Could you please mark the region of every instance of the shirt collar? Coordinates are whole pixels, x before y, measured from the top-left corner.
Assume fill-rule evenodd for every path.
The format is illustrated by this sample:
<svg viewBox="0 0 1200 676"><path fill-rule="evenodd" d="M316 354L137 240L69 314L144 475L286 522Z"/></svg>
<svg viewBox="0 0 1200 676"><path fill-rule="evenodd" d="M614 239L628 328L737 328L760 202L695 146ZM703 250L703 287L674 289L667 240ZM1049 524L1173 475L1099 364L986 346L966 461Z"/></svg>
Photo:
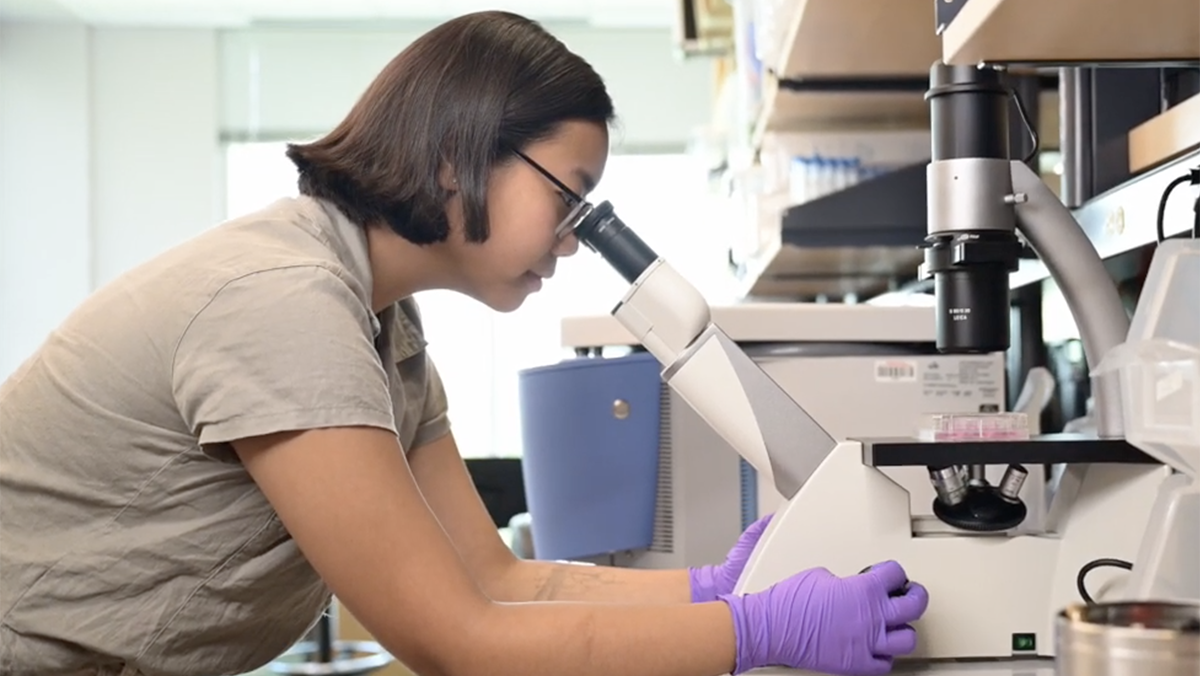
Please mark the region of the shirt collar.
<svg viewBox="0 0 1200 676"><path fill-rule="evenodd" d="M299 198L313 214L318 236L333 252L358 284L356 292L367 307L371 307L371 292L373 285L367 236L365 229L352 221L331 202L303 196ZM374 338L384 338L391 349L392 357L398 362L413 356L423 350L426 345L416 301L410 297L401 300L377 314L371 313L371 326Z"/></svg>

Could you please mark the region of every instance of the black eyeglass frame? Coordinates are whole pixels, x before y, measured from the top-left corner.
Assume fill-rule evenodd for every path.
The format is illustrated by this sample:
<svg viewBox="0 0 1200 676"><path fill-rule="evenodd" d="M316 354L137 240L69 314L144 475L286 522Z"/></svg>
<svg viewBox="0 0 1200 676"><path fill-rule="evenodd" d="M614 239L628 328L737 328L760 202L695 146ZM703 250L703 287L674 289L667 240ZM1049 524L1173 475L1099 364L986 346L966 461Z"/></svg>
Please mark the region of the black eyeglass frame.
<svg viewBox="0 0 1200 676"><path fill-rule="evenodd" d="M514 149L513 153L548 180L559 190L560 195L571 210L563 221L555 228L555 236L561 239L574 231L583 220L590 214L594 207L590 202L574 191L538 163L530 158L525 153Z"/></svg>

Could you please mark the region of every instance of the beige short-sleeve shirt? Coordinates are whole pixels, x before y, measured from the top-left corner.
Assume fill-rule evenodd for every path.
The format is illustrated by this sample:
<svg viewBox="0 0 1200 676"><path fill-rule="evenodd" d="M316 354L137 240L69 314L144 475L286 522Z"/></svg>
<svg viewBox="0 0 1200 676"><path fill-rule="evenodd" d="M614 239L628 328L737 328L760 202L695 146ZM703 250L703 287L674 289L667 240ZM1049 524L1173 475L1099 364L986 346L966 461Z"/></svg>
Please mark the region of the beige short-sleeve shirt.
<svg viewBox="0 0 1200 676"><path fill-rule="evenodd" d="M371 309L371 277L365 232L328 203L304 197L279 201L263 211L223 224L131 271L88 298L1 387L0 394L0 659L4 675L20 676L70 672L205 676L244 672L263 665L301 638L329 601L328 593L228 444L235 439L289 430L362 424L392 430L408 451L448 432L445 392L426 351L416 304L409 298L377 315Z"/></svg>

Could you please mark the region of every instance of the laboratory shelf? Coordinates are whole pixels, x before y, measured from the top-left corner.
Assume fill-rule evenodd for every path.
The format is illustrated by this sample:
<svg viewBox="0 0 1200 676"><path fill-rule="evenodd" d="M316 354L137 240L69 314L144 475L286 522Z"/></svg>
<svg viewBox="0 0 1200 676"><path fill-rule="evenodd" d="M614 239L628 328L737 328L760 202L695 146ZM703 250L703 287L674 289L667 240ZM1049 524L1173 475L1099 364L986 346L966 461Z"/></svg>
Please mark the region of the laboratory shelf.
<svg viewBox="0 0 1200 676"><path fill-rule="evenodd" d="M853 246L815 248L778 244L773 250L762 255L738 277L741 281L738 295L743 298L793 300L800 298L809 299L824 295L836 300L851 294L864 299L887 291L893 279L913 278L922 259L921 250L910 247Z"/></svg>
<svg viewBox="0 0 1200 676"><path fill-rule="evenodd" d="M928 77L869 81L817 79L811 80L780 80L767 76L760 113L753 131L752 144L759 149L766 132L875 130L884 129L923 129L929 126L928 106L923 97L927 86Z"/></svg>
<svg viewBox="0 0 1200 676"><path fill-rule="evenodd" d="M782 242L795 246L820 248L850 246L916 247L921 245L927 233L926 162L920 162L788 208L784 213L782 228Z"/></svg>
<svg viewBox="0 0 1200 676"><path fill-rule="evenodd" d="M1200 2L1193 0L966 0L942 34L942 58L946 63L968 65L982 62L1020 64L1053 64L1115 62L1170 62L1200 59Z"/></svg>
<svg viewBox="0 0 1200 676"><path fill-rule="evenodd" d="M1095 197L1073 211L1073 215L1102 259L1108 259L1156 242L1157 213L1162 195L1170 182L1190 169L1200 167L1200 149L1195 149L1174 160L1134 178ZM1176 188L1167 203L1164 215L1164 234L1170 236L1190 231L1193 226L1196 189L1184 185ZM1020 269L1010 275L1010 287L1016 288L1047 279L1051 275L1041 260L1021 260Z"/></svg>
<svg viewBox="0 0 1200 676"><path fill-rule="evenodd" d="M778 248L761 257L762 263L746 275L751 282L745 290L754 297L770 297L870 295L884 291L894 281L914 278L922 258L921 245L926 234L925 162L909 166L788 208L783 215Z"/></svg>
<svg viewBox="0 0 1200 676"><path fill-rule="evenodd" d="M1128 135L1129 170L1136 173L1161 163L1194 148L1200 148L1200 93L1181 102L1131 130Z"/></svg>
<svg viewBox="0 0 1200 676"><path fill-rule="evenodd" d="M934 4L927 0L801 0L795 3L778 62L771 68L783 78L913 76L926 79L932 63L940 58L940 40L935 32Z"/></svg>
<svg viewBox="0 0 1200 676"><path fill-rule="evenodd" d="M929 0L799 0L790 15L782 18L789 23L776 63L768 63L761 108L752 136L753 147L759 147L767 132L831 129L927 128L929 114L923 98L931 65L940 57L940 40L935 31L935 15Z"/></svg>

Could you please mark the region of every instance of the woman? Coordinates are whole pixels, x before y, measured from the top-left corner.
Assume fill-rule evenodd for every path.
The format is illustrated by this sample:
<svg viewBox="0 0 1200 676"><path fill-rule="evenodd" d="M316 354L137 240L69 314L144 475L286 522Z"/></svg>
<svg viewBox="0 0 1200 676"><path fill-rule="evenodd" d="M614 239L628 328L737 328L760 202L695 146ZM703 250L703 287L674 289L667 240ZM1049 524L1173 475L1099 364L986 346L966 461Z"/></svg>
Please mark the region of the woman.
<svg viewBox="0 0 1200 676"><path fill-rule="evenodd" d="M384 69L342 123L324 139L288 148L299 171L302 196L219 226L124 275L89 298L0 389L0 513L2 517L0 661L8 674L82 673L210 676L243 672L264 664L302 637L334 593L383 645L419 674L599 674L703 676L778 664L848 674L886 673L892 656L912 651L926 593L893 562L844 580L821 570L802 572L760 593L735 596L732 588L763 524L748 530L724 566L682 571L638 571L519 561L502 545L465 472L447 421L445 394L424 346L414 292L452 288L503 312L516 309L578 244L556 230L572 207L597 184L605 168L612 103L598 74L535 23L508 13L461 16L423 35Z"/></svg>

